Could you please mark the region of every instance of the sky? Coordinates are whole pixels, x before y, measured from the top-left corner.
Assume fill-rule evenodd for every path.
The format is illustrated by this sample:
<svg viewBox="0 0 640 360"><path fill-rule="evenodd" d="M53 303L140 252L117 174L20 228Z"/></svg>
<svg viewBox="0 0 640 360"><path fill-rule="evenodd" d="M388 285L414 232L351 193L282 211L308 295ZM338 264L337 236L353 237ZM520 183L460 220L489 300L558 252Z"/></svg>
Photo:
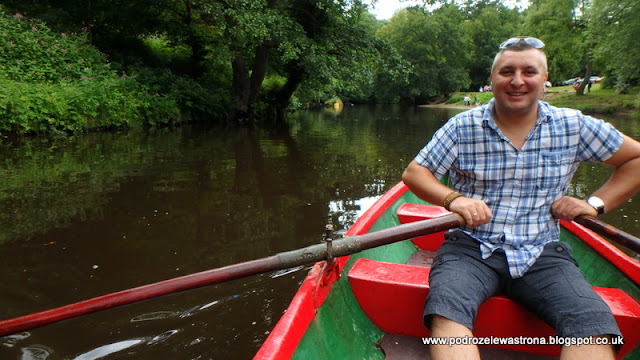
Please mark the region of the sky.
<svg viewBox="0 0 640 360"><path fill-rule="evenodd" d="M375 8L369 10L374 14L377 19L390 19L393 14L398 10L411 6L421 4L424 2L420 1L405 1L401 2L398 0L378 0L375 5Z"/></svg>
<svg viewBox="0 0 640 360"><path fill-rule="evenodd" d="M380 20L385 19L390 19L394 13L398 10L411 6L416 5L423 4L423 1L419 0L404 1L396 0L378 0L375 5L375 8L371 9L370 12L377 16L375 17ZM517 1L513 0L508 0L503 2L508 6L511 6ZM526 5L529 1L520 1ZM372 1L364 1L370 3Z"/></svg>

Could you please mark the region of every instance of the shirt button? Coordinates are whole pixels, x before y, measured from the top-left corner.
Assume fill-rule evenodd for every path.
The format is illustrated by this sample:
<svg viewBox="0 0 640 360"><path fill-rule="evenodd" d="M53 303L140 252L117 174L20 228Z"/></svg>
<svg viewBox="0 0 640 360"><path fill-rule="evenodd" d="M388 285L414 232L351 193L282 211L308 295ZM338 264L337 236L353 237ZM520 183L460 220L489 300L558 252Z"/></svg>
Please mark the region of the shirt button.
<svg viewBox="0 0 640 360"><path fill-rule="evenodd" d="M557 246L556 249L557 252L563 252L564 250L565 249L561 246Z"/></svg>

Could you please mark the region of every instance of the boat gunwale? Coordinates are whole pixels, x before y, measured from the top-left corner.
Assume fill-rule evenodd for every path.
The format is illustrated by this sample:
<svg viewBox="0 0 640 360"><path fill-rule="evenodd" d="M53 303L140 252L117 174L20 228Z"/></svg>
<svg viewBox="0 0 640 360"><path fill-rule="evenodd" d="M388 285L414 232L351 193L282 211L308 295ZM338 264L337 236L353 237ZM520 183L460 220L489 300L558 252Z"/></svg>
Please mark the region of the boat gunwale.
<svg viewBox="0 0 640 360"><path fill-rule="evenodd" d="M635 284L640 285L640 262L634 259L617 247L585 227L575 222L571 222L560 220L560 225L573 234L621 271L632 280Z"/></svg>

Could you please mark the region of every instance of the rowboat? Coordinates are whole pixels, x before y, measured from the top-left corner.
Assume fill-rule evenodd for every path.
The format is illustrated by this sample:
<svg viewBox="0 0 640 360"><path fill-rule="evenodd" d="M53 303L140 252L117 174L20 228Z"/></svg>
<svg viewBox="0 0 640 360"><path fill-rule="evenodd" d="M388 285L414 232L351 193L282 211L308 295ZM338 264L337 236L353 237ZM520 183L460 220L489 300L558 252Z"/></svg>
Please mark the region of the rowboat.
<svg viewBox="0 0 640 360"><path fill-rule="evenodd" d="M428 359L428 342L438 340L429 337L429 332L422 324L423 305L429 290L428 275L432 259L443 240L443 231L370 249L351 255L315 263L285 312L253 359ZM561 221L561 240L568 243L586 278L611 308L625 339L617 354L617 359L640 359L640 263L590 230L574 222ZM453 341L479 343L482 358L501 359L550 359L557 358L563 345L570 340L556 337L552 328L522 307L504 296L498 295L487 300L481 307L474 325L474 339L452 339ZM385 194L358 219L345 235L354 236L424 219L437 218L448 213L444 208L428 205L415 196L403 183L399 183Z"/></svg>

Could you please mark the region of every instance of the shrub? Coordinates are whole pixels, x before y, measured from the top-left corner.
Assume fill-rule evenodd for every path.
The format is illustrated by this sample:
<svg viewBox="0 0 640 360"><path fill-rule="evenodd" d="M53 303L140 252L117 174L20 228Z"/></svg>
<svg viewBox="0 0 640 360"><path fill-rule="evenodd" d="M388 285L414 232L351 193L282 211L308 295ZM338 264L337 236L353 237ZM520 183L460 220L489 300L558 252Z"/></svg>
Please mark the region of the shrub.
<svg viewBox="0 0 640 360"><path fill-rule="evenodd" d="M124 74L120 76L110 69L105 55L87 43L85 34L55 34L41 21L16 15L8 15L0 12L0 74L0 133L11 133L76 132L86 130L129 126L140 118L140 100L138 95L143 89L139 84Z"/></svg>
<svg viewBox="0 0 640 360"><path fill-rule="evenodd" d="M56 82L62 80L71 80L113 76L105 55L101 53L87 42L85 33L76 34L54 33L41 21L24 17L19 14L11 15L0 12L0 55L0 70L8 79L24 82Z"/></svg>

